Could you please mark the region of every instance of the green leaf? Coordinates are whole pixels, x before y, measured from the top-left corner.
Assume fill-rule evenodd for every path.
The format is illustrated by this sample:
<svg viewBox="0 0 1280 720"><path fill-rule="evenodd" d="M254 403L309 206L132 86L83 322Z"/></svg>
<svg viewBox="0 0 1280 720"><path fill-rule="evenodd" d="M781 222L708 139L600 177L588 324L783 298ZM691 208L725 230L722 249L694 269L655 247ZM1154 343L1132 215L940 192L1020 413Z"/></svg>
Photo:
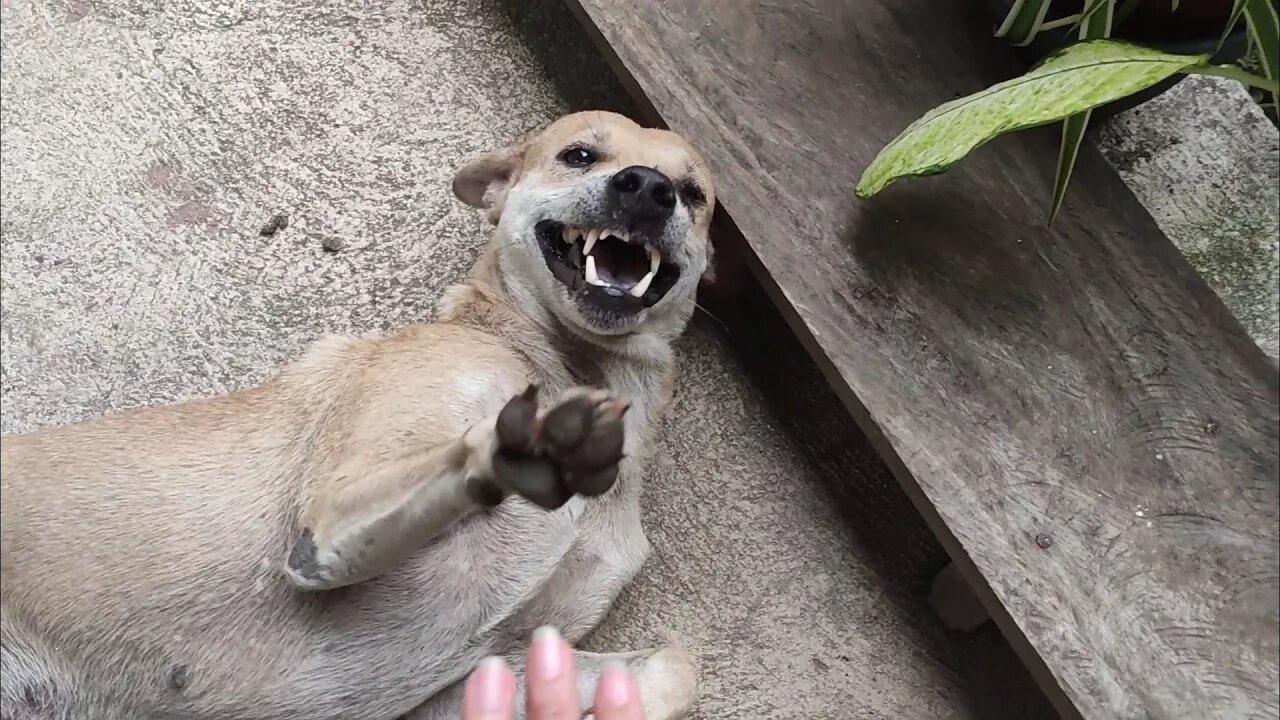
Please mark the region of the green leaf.
<svg viewBox="0 0 1280 720"><path fill-rule="evenodd" d="M1061 142L1057 162L1049 221L1054 219L1061 207L1073 168L1091 116L1091 109L1069 117L1064 121ZM1109 37L1112 30L1114 4L1108 0L1098 0L1085 10L1083 22L1079 29L1079 35L1082 40L1091 40Z"/></svg>
<svg viewBox="0 0 1280 720"><path fill-rule="evenodd" d="M1268 80L1275 82L1280 72L1280 16L1271 0L1244 0L1244 13L1249 33L1258 50L1262 73Z"/></svg>
<svg viewBox="0 0 1280 720"><path fill-rule="evenodd" d="M1145 89L1186 68L1205 63L1206 55L1174 55L1116 40L1095 40L1071 45L1053 54L1022 76L998 84L974 94L938 106L910 125L881 151L864 172L855 190L860 197L872 196L898 178L942 172L978 146L999 135L1060 120Z"/></svg>
<svg viewBox="0 0 1280 720"><path fill-rule="evenodd" d="M1115 8L1116 0L1088 0L1082 12L1076 15L1067 16L1072 20L1068 32L1075 34L1079 37L1083 37L1080 32L1081 25L1090 21L1093 16L1105 8L1108 15L1112 15ZM1042 30L1047 28L1055 23L1046 23ZM1098 37L1110 37L1110 28L1106 34Z"/></svg>
<svg viewBox="0 0 1280 720"><path fill-rule="evenodd" d="M1235 0L1232 9L1219 40L1216 48L1215 53L1222 48L1226 40L1234 29L1237 24L1243 12L1245 4L1245 0Z"/></svg>
<svg viewBox="0 0 1280 720"><path fill-rule="evenodd" d="M1084 40L1096 40L1110 37L1112 31L1114 4L1111 0L1093 0L1084 13L1082 24L1079 30L1079 39Z"/></svg>
<svg viewBox="0 0 1280 720"><path fill-rule="evenodd" d="M1186 73L1222 77L1235 80L1249 87L1257 88L1275 94L1280 91L1280 84L1276 80L1270 79L1251 73L1236 65L1210 65L1206 64L1187 68Z"/></svg>
<svg viewBox="0 0 1280 720"><path fill-rule="evenodd" d="M1065 198L1066 189L1091 116L1091 109L1065 119L1063 123L1062 138L1057 161L1050 214L1049 218L1050 222L1055 218Z"/></svg>
<svg viewBox="0 0 1280 720"><path fill-rule="evenodd" d="M1029 44L1040 30L1050 5L1050 0L1015 0L1009 12L995 33L995 37L1002 37L1017 46L1024 46Z"/></svg>

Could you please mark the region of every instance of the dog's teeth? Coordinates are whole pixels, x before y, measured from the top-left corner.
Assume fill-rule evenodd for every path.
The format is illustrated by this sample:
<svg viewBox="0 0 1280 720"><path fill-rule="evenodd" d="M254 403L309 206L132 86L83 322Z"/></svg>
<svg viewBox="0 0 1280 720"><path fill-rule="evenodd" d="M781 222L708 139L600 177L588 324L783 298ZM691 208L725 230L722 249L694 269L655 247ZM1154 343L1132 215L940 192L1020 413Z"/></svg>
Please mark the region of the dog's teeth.
<svg viewBox="0 0 1280 720"><path fill-rule="evenodd" d="M647 274L635 285L629 289L629 293L636 298L642 298L649 287L656 274L655 270Z"/></svg>
<svg viewBox="0 0 1280 720"><path fill-rule="evenodd" d="M591 251L601 235L601 231L598 229L591 229L586 233L583 251L585 255L590 255Z"/></svg>
<svg viewBox="0 0 1280 720"><path fill-rule="evenodd" d="M590 284L598 286L604 286L607 284L602 282L598 276L594 257L588 254L586 257L585 280Z"/></svg>
<svg viewBox="0 0 1280 720"><path fill-rule="evenodd" d="M661 255L657 250L649 246L646 246L649 255L651 270L650 275L655 274L659 269L661 262Z"/></svg>
<svg viewBox="0 0 1280 720"><path fill-rule="evenodd" d="M572 245L580 237L581 233L575 229L566 227L562 232L562 240L567 244Z"/></svg>

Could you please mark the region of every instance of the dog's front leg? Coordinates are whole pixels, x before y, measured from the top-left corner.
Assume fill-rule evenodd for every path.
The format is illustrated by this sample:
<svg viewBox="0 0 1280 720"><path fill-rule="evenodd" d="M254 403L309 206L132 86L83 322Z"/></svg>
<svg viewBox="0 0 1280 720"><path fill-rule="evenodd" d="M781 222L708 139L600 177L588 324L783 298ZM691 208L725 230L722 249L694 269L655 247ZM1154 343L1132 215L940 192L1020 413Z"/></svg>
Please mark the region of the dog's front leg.
<svg viewBox="0 0 1280 720"><path fill-rule="evenodd" d="M495 418L477 425L452 441L390 458L351 457L342 464L331 480L312 498L304 512L304 528L288 555L285 572L292 583L303 589L330 589L366 580L389 569L462 518L480 508L496 506L513 491L547 510L560 507L575 493L591 496L602 494L614 484L624 441L621 417L628 406L605 391L576 389L545 413L538 412L535 387L512 399Z"/></svg>

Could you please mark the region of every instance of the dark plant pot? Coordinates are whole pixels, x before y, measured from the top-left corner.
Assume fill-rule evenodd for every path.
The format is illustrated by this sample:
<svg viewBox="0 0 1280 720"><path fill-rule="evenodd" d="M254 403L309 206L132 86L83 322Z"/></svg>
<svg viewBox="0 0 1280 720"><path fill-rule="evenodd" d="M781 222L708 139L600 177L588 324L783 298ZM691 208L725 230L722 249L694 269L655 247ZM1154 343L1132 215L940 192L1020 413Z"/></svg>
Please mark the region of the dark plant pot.
<svg viewBox="0 0 1280 720"><path fill-rule="evenodd" d="M1169 11L1170 0L1142 0L1136 11L1113 26L1112 37L1131 41L1166 52L1180 54L1213 53L1210 62L1217 64L1233 63L1243 58L1248 48L1247 33L1243 17L1219 50L1215 51L1232 7L1232 0L1180 0L1178 11ZM1029 46L1014 48L1028 68L1038 62L1048 54L1075 40L1071 27L1061 27L1039 33ZM1101 119L1134 107L1161 94L1181 81L1186 75L1177 74L1152 87L1095 109L1094 116ZM1012 0L980 0L998 25L1007 15L1013 4ZM1079 0L1055 0L1049 11L1049 19L1079 12L1083 3Z"/></svg>

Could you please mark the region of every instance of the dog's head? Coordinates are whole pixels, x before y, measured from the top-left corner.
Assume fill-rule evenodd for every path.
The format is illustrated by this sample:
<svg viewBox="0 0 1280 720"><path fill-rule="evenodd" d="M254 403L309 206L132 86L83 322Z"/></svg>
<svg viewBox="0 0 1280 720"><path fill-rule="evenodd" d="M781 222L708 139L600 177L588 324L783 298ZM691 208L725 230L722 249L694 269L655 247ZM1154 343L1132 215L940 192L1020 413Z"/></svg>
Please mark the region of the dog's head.
<svg viewBox="0 0 1280 720"><path fill-rule="evenodd" d="M476 158L457 172L452 188L459 199L483 210L498 227L499 259L510 280L526 287L566 324L581 332L603 336L676 329L690 316L698 283L709 262L708 228L716 198L705 161L684 139L669 131L642 128L623 116L602 112L582 112L564 117L528 139Z"/></svg>

